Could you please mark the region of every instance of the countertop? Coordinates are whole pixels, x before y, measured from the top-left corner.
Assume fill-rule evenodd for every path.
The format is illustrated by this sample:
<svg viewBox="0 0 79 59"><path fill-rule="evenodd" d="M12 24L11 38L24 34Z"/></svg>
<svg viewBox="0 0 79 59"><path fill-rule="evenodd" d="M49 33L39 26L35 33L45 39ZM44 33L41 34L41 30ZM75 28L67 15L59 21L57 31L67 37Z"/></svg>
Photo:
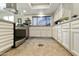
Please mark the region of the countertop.
<svg viewBox="0 0 79 59"><path fill-rule="evenodd" d="M14 24L14 22L9 21L1 19L0 20L0 21L10 23Z"/></svg>
<svg viewBox="0 0 79 59"><path fill-rule="evenodd" d="M62 22L59 24L55 24L52 26L59 25L71 22L78 20L79 20L79 17L75 17L77 18L73 18L73 19Z"/></svg>

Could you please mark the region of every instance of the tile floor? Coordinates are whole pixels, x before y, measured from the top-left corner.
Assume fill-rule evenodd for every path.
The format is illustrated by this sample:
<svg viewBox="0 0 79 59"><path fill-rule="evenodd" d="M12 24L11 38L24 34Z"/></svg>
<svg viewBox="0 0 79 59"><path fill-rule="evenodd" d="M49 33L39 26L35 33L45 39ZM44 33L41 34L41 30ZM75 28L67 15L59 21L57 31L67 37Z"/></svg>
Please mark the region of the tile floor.
<svg viewBox="0 0 79 59"><path fill-rule="evenodd" d="M26 40L27 41L18 47L9 51L2 55L5 56L71 56L71 54L67 51L60 45L54 40L53 39L43 38L28 38L30 39Z"/></svg>

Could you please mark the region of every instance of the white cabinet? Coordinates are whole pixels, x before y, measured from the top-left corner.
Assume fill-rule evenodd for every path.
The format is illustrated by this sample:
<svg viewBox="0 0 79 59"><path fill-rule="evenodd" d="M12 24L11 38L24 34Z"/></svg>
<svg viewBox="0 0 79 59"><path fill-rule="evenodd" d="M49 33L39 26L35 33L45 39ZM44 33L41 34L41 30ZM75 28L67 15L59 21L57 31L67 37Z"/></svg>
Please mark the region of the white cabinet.
<svg viewBox="0 0 79 59"><path fill-rule="evenodd" d="M71 41L72 39L71 48L72 52L73 52L78 55L79 55L79 29L72 29L71 32Z"/></svg>
<svg viewBox="0 0 79 59"><path fill-rule="evenodd" d="M69 29L70 27L70 23L65 23L61 25L62 27L62 29Z"/></svg>
<svg viewBox="0 0 79 59"><path fill-rule="evenodd" d="M57 40L58 38L58 33L57 26L54 26L53 29L53 38Z"/></svg>
<svg viewBox="0 0 79 59"><path fill-rule="evenodd" d="M1 21L0 19L0 54L5 53L3 52L7 50L7 49L12 47L13 45L13 23L12 23L5 21Z"/></svg>
<svg viewBox="0 0 79 59"><path fill-rule="evenodd" d="M61 25L58 25L57 30L58 32L57 36L58 36L57 40L61 43L62 43L62 29Z"/></svg>
<svg viewBox="0 0 79 59"><path fill-rule="evenodd" d="M72 11L72 15L79 15L79 3L73 3L72 7L73 5Z"/></svg>
<svg viewBox="0 0 79 59"><path fill-rule="evenodd" d="M53 35L54 38L63 45L68 49L70 49L71 45L70 47L71 43L71 41L70 37L71 39L70 34L71 34L70 31L70 23L66 23L62 24L54 26L53 33L56 35Z"/></svg>
<svg viewBox="0 0 79 59"><path fill-rule="evenodd" d="M30 27L30 28L29 32L31 33L29 33L31 37L35 37L33 36L39 37L40 35L40 29L35 27L36 28Z"/></svg>
<svg viewBox="0 0 79 59"><path fill-rule="evenodd" d="M30 31L30 37L51 37L52 33L51 32L51 27L30 27L29 33Z"/></svg>
<svg viewBox="0 0 79 59"><path fill-rule="evenodd" d="M65 23L61 25L62 27L62 41L63 43L62 44L68 49L70 49L71 40L70 37L70 30L71 26L70 28L70 23Z"/></svg>
<svg viewBox="0 0 79 59"><path fill-rule="evenodd" d="M40 36L43 37L51 37L51 29L45 28L46 29L41 29Z"/></svg>
<svg viewBox="0 0 79 59"><path fill-rule="evenodd" d="M52 33L51 35L51 27L41 27L40 34L41 37L51 37Z"/></svg>
<svg viewBox="0 0 79 59"><path fill-rule="evenodd" d="M72 7L72 3L66 3L62 4L63 11L63 15L61 16L66 17L70 17L71 15Z"/></svg>
<svg viewBox="0 0 79 59"><path fill-rule="evenodd" d="M72 42L71 45L71 49L75 54L79 55L79 20L77 20L72 22L71 23L71 38Z"/></svg>
<svg viewBox="0 0 79 59"><path fill-rule="evenodd" d="M70 29L62 29L62 37L63 45L68 49L70 49L71 40L70 39Z"/></svg>
<svg viewBox="0 0 79 59"><path fill-rule="evenodd" d="M29 33L31 37L40 37L40 30L42 30L38 27L30 27L30 28L29 32L31 33Z"/></svg>

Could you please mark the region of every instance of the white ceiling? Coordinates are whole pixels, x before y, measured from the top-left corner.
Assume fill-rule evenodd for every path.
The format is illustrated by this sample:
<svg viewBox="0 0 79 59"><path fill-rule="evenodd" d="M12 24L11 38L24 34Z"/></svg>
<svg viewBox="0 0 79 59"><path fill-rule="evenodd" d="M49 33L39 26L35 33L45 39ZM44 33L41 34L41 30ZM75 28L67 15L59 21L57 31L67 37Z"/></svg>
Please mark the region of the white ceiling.
<svg viewBox="0 0 79 59"><path fill-rule="evenodd" d="M48 15L53 14L59 5L58 3L17 3L17 7L19 14L30 15L34 15L43 14Z"/></svg>

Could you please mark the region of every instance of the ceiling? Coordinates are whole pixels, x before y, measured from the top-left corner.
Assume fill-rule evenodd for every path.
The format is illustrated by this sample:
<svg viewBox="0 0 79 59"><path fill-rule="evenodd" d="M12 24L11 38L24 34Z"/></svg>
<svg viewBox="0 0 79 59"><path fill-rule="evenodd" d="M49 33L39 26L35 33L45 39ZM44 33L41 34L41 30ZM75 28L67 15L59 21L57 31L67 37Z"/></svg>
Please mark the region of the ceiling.
<svg viewBox="0 0 79 59"><path fill-rule="evenodd" d="M48 15L53 14L59 5L58 3L17 3L17 9L19 14L28 15L36 15L43 14Z"/></svg>

